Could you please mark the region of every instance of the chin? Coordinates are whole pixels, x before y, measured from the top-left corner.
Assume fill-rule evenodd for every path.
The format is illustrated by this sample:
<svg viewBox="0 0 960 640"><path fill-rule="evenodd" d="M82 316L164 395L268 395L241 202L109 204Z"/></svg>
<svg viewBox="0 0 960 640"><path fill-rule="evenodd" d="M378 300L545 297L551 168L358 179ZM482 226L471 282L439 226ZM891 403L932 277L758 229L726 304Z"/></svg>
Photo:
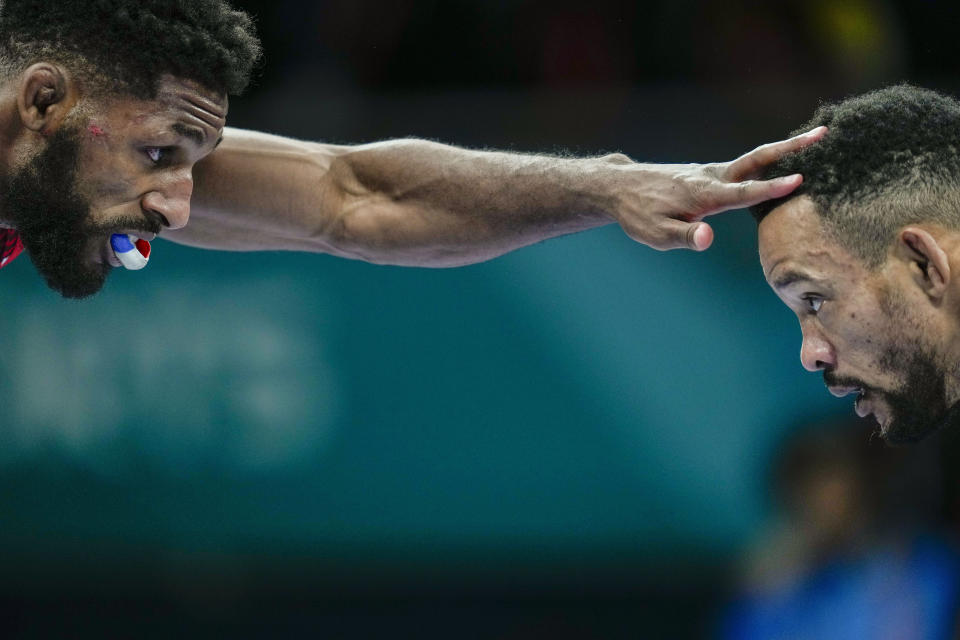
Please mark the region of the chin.
<svg viewBox="0 0 960 640"><path fill-rule="evenodd" d="M898 436L897 432L895 429L895 424L888 422L880 423L878 420L877 425L877 433L884 442L888 444L896 444L902 441ZM894 429L890 430L893 425Z"/></svg>
<svg viewBox="0 0 960 640"><path fill-rule="evenodd" d="M111 268L96 262L82 269L75 270L66 277L58 277L58 275L47 275L46 279L48 286L65 298L72 299L83 299L91 297L101 291Z"/></svg>
<svg viewBox="0 0 960 640"><path fill-rule="evenodd" d="M892 445L911 444L918 443L939 430L943 423L942 419L919 420L915 418L901 419L894 418L879 422L879 434L885 443Z"/></svg>

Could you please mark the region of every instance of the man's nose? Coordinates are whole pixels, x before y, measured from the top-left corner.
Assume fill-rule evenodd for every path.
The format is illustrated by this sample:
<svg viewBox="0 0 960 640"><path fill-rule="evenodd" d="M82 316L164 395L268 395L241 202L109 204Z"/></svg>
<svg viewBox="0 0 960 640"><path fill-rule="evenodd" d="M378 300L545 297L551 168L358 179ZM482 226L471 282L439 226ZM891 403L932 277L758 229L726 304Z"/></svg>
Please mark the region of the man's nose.
<svg viewBox="0 0 960 640"><path fill-rule="evenodd" d="M193 184L192 176L188 173L175 176L156 189L145 194L141 201L142 208L146 211L152 211L162 215L166 219L169 229L179 229L184 227L189 220L190 212L190 201L192 196Z"/></svg>
<svg viewBox="0 0 960 640"><path fill-rule="evenodd" d="M812 372L827 369L832 369L836 367L836 355L833 347L830 342L821 335L815 331L804 329L801 350L801 361L805 369Z"/></svg>

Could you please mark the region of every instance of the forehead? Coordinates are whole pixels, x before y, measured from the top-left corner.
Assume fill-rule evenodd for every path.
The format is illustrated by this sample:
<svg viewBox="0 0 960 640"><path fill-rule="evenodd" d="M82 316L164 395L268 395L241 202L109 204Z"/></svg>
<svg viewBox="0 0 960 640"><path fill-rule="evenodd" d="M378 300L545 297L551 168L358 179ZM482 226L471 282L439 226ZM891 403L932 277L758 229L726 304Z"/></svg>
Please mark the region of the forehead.
<svg viewBox="0 0 960 640"><path fill-rule="evenodd" d="M157 87L157 96L150 101L127 96L118 97L111 101L108 113L133 125L146 124L158 118L175 118L187 124L197 126L209 130L221 131L225 126L228 109L228 100L226 96L209 90L194 81L167 75L160 77Z"/></svg>
<svg viewBox="0 0 960 640"><path fill-rule="evenodd" d="M166 74L160 77L157 87L157 101L161 103L176 106L183 106L188 103L201 105L206 108L212 113L225 118L228 110L228 100L227 96L210 90L195 81Z"/></svg>
<svg viewBox="0 0 960 640"><path fill-rule="evenodd" d="M861 263L845 249L837 244L826 231L812 201L805 195L790 200L771 211L760 223L758 233L760 259L765 278L771 283L790 273L802 273L818 279L828 280L847 279L855 275L860 276L865 269Z"/></svg>

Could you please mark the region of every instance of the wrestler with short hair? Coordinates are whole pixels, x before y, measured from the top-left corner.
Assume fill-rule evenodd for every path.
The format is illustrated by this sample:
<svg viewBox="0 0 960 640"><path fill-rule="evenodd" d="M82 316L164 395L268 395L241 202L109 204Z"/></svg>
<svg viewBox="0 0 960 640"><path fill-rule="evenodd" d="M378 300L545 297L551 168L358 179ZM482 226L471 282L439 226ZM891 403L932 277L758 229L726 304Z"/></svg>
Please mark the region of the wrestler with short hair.
<svg viewBox="0 0 960 640"><path fill-rule="evenodd" d="M787 197L755 206L752 210L759 223L759 249L765 277L778 296L799 316L802 333L801 361L806 369L820 372L833 395L855 394L856 413L876 417L882 437L891 442L912 442L960 419L960 190L960 101L929 90L902 84L820 107L805 127L828 126L831 132L822 142L781 159L768 172L769 179L803 172L805 183Z"/></svg>

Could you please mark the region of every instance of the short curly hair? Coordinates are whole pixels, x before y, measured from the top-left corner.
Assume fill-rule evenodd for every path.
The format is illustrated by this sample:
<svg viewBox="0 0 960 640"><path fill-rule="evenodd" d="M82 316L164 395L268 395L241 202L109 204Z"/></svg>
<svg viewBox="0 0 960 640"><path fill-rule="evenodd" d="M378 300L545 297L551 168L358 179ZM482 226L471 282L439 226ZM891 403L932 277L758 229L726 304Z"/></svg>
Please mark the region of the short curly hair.
<svg viewBox="0 0 960 640"><path fill-rule="evenodd" d="M100 86L146 99L155 98L159 76L166 74L196 81L208 89L225 95L242 93L261 55L261 47L249 16L233 9L225 0L0 0L0 70L6 74L18 73L40 59L61 63Z"/></svg>
<svg viewBox="0 0 960 640"><path fill-rule="evenodd" d="M899 229L912 223L931 222L953 229L960 229L960 101L934 91L901 84L819 107L810 121L798 129L797 133L822 125L830 127L827 136L820 142L783 158L766 172L765 179L801 173L804 183L788 197L752 206L751 212L758 223L773 209L795 197L808 195L833 239L874 270L885 262L890 245Z"/></svg>

